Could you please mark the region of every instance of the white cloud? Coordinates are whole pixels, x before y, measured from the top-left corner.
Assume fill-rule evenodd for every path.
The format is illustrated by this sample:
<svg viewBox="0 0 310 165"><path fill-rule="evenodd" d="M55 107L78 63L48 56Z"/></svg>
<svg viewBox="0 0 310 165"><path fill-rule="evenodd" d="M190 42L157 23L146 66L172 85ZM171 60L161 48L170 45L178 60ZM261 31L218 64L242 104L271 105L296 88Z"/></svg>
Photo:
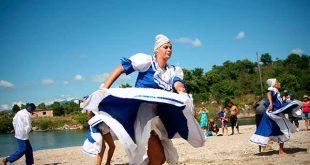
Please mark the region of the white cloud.
<svg viewBox="0 0 310 165"><path fill-rule="evenodd" d="M67 80L63 81L64 85L68 85L69 83L69 81L65 81Z"/></svg>
<svg viewBox="0 0 310 165"><path fill-rule="evenodd" d="M291 53L300 55L300 56L304 54L304 51L302 49L298 48L294 49L291 51Z"/></svg>
<svg viewBox="0 0 310 165"><path fill-rule="evenodd" d="M75 99L75 98L69 95L60 95L60 96L50 101L47 101L46 104L49 105L54 103L55 102L70 101Z"/></svg>
<svg viewBox="0 0 310 165"><path fill-rule="evenodd" d="M16 102L11 102L13 103L11 104L13 108L14 104L15 104L19 106L20 108L22 104L26 105L26 103L21 101L14 101Z"/></svg>
<svg viewBox="0 0 310 165"><path fill-rule="evenodd" d="M50 79L42 79L41 82L43 85L50 85L54 84L54 80Z"/></svg>
<svg viewBox="0 0 310 165"><path fill-rule="evenodd" d="M246 34L244 34L246 33L242 31L240 32L239 32L235 38L235 39L239 40L244 38Z"/></svg>
<svg viewBox="0 0 310 165"><path fill-rule="evenodd" d="M13 89L15 87L14 84L11 83L11 82L4 80L0 80L0 87L2 87L6 89Z"/></svg>
<svg viewBox="0 0 310 165"><path fill-rule="evenodd" d="M198 38L192 39L185 37L180 37L182 38L175 39L175 41L181 43L190 44L195 47L201 47L202 45L202 43Z"/></svg>
<svg viewBox="0 0 310 165"><path fill-rule="evenodd" d="M74 80L79 81L83 81L84 79L82 75L78 74L74 76Z"/></svg>
<svg viewBox="0 0 310 165"><path fill-rule="evenodd" d="M102 82L106 81L106 80L110 74L106 73L101 73L103 74L100 74L92 76L92 78L91 78L93 82Z"/></svg>
<svg viewBox="0 0 310 165"><path fill-rule="evenodd" d="M1 110L9 110L10 108L8 104L2 104L1 106Z"/></svg>

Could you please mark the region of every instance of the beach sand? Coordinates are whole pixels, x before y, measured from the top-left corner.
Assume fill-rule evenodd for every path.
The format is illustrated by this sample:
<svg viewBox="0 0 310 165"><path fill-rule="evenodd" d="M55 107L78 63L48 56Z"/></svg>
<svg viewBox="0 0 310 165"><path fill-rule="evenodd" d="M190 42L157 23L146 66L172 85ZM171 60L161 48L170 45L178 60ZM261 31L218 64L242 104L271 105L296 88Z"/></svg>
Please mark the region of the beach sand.
<svg viewBox="0 0 310 165"><path fill-rule="evenodd" d="M206 164L215 165L225 164L234 165L238 165L242 164L251 165L263 164L266 165L301 164L303 165L310 164L310 156L309 152L310 146L310 131L304 131L304 122L300 120L300 125L301 131L294 133L290 141L284 145L288 155L284 156L279 156L277 152L279 145L275 143L273 145L273 150L260 153L258 153L258 146L254 145L249 142L249 139L256 129L254 125L246 126L240 126L240 130L241 134L237 134L230 136L227 135L223 136L212 136L207 139L204 146L200 148L194 148L188 144L184 139L174 139L173 142L179 154L179 164L184 165L202 165ZM60 165L64 164L81 165L91 165L96 163L96 158L88 156L81 151L81 146L76 147L72 147L56 149L40 150L34 152L35 164L40 165ZM116 140L116 149L111 164L124 165L128 164L128 159L122 145ZM14 163L12 164L24 164L24 157ZM85 140L82 138L81 143ZM229 127L229 134L231 130Z"/></svg>

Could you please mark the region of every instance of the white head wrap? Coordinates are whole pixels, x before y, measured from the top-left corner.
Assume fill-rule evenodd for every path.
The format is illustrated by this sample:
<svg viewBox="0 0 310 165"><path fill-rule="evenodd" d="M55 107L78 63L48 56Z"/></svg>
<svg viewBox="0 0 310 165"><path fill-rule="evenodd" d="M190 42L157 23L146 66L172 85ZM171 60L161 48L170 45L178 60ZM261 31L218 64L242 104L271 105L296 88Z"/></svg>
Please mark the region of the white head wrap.
<svg viewBox="0 0 310 165"><path fill-rule="evenodd" d="M275 85L276 81L276 79L274 78L270 79L269 79L265 82L269 85L267 86L273 87Z"/></svg>
<svg viewBox="0 0 310 165"><path fill-rule="evenodd" d="M170 41L166 36L162 34L158 34L155 38L154 50L154 54L158 48L164 44L170 42Z"/></svg>

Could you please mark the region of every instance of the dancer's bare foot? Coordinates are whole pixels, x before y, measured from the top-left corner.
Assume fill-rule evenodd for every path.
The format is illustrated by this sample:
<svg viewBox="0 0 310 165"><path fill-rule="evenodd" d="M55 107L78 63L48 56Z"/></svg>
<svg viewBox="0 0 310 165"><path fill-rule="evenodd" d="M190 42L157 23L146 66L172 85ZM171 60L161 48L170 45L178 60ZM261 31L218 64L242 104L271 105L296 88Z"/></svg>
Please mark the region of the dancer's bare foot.
<svg viewBox="0 0 310 165"><path fill-rule="evenodd" d="M8 162L6 158L2 160L3 165L7 165L7 161Z"/></svg>
<svg viewBox="0 0 310 165"><path fill-rule="evenodd" d="M282 156L286 156L288 154L286 152L282 150L281 152L279 149L279 155Z"/></svg>

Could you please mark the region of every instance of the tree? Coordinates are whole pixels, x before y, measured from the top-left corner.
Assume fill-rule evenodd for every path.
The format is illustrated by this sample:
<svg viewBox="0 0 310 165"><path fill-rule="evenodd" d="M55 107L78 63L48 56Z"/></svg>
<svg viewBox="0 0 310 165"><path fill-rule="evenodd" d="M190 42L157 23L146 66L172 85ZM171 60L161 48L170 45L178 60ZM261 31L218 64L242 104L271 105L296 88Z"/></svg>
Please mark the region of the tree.
<svg viewBox="0 0 310 165"><path fill-rule="evenodd" d="M46 106L44 102L43 102L39 104L37 108L40 109L46 109Z"/></svg>
<svg viewBox="0 0 310 165"><path fill-rule="evenodd" d="M231 82L226 80L227 81L222 81L213 85L212 85L211 89L211 93L212 93L214 98L218 101L226 99L232 99L234 97L235 89L235 88Z"/></svg>
<svg viewBox="0 0 310 165"><path fill-rule="evenodd" d="M16 104L14 104L12 110L15 114L16 113L20 110L20 107Z"/></svg>
<svg viewBox="0 0 310 165"><path fill-rule="evenodd" d="M73 101L68 102L64 103L62 107L63 107L63 110L65 115L70 114L74 112L80 111L80 109L79 104L77 104Z"/></svg>
<svg viewBox="0 0 310 165"><path fill-rule="evenodd" d="M263 64L263 65L267 65L272 63L272 59L270 54L269 56L269 53L264 53L266 54L262 54L260 59Z"/></svg>
<svg viewBox="0 0 310 165"><path fill-rule="evenodd" d="M122 84L118 87L123 88L131 88L132 86L130 84L126 83L127 84Z"/></svg>
<svg viewBox="0 0 310 165"><path fill-rule="evenodd" d="M26 104L21 104L20 110L21 109L25 109L26 108Z"/></svg>
<svg viewBox="0 0 310 165"><path fill-rule="evenodd" d="M60 116L64 114L64 109L59 102L55 102L49 106L53 109L53 114L56 116Z"/></svg>

